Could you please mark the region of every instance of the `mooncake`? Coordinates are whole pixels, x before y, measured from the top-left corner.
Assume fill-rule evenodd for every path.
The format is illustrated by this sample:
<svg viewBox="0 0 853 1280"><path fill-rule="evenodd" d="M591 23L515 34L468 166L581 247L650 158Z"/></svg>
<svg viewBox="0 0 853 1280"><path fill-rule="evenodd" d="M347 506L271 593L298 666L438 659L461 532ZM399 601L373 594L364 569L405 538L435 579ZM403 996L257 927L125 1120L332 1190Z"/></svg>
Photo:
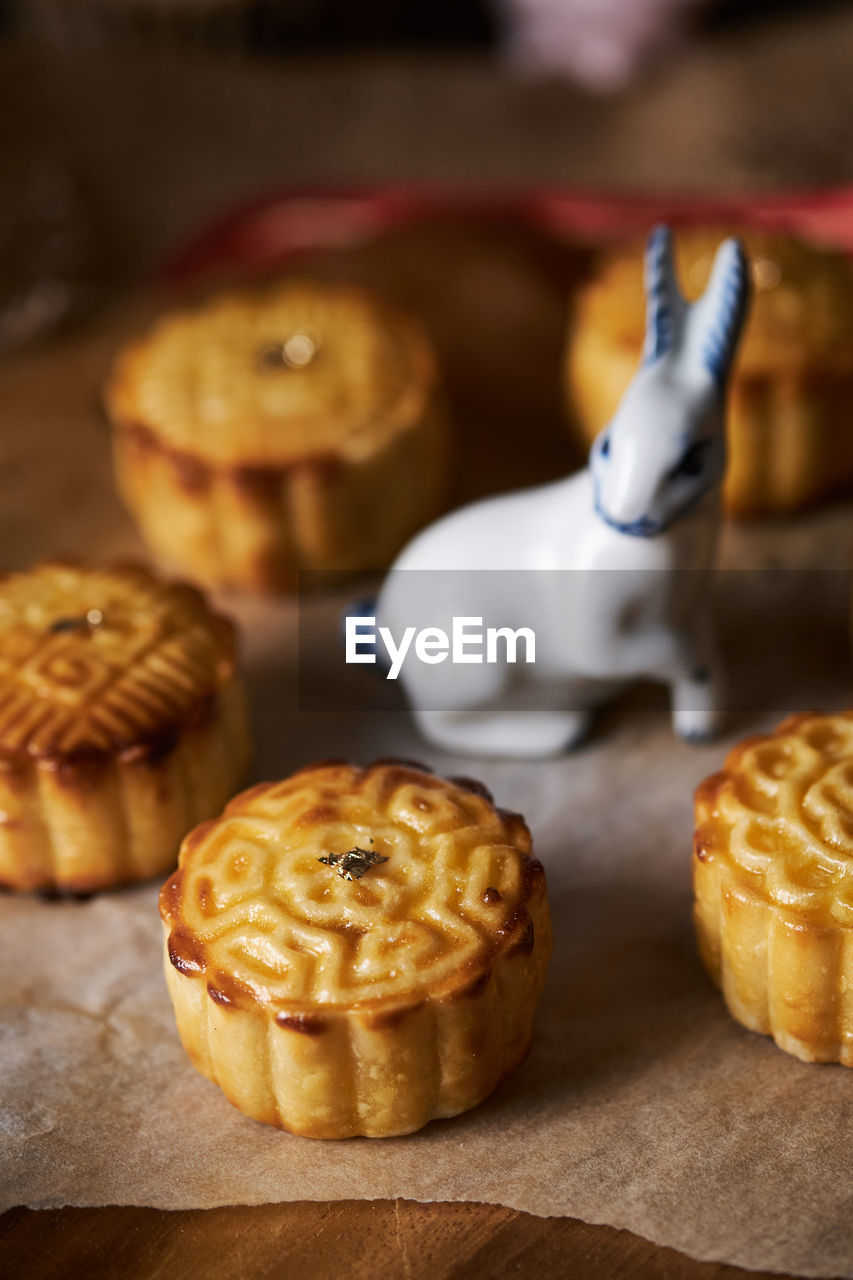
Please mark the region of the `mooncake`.
<svg viewBox="0 0 853 1280"><path fill-rule="evenodd" d="M235 1107L258 1120L310 1137L389 1136L412 1132L434 1118L453 1116L478 1104L525 1057L531 1042L533 1018L552 945L544 869L532 855L530 834L521 817L497 809L485 789L467 780L443 780L418 766L382 761L365 768L334 762L305 768L284 781L257 786L232 800L221 817L201 825L184 840L178 868L161 890L160 907L165 929L165 971L182 1042L197 1070L218 1084Z"/></svg>
<svg viewBox="0 0 853 1280"><path fill-rule="evenodd" d="M384 568L407 538L441 509L448 472L448 435L434 350L421 324L360 288L289 279L262 290L220 293L197 306L165 314L149 333L129 343L117 358L105 394L112 425L118 488L154 554L205 585L262 593L294 590L301 571L322 575Z"/></svg>
<svg viewBox="0 0 853 1280"><path fill-rule="evenodd" d="M853 488L853 349L853 263L846 254L810 244L785 233L737 228L753 270L753 301L729 387L728 424L729 456L725 492L728 509L737 515L785 514ZM639 363L644 333L643 246L639 243L603 251L590 279L574 300L565 353L564 376L570 424L581 442L587 446L610 419ZM718 229L680 228L675 252L678 275L691 301L707 284L715 247L726 233Z"/></svg>
<svg viewBox="0 0 853 1280"><path fill-rule="evenodd" d="M775 732L746 740L730 752L723 771L705 780L696 792L694 854L695 922L702 961L721 990L731 1015L748 1028L772 1037L779 1047L805 1061L838 1062L853 1067L853 711L836 714L801 714L784 721Z"/></svg>
<svg viewBox="0 0 853 1280"><path fill-rule="evenodd" d="M242 779L248 757L248 733L232 623L210 610L196 588L160 581L142 567L47 563L0 578L0 884L6 888L82 893L163 874L175 862L181 839L197 822L217 812Z"/></svg>

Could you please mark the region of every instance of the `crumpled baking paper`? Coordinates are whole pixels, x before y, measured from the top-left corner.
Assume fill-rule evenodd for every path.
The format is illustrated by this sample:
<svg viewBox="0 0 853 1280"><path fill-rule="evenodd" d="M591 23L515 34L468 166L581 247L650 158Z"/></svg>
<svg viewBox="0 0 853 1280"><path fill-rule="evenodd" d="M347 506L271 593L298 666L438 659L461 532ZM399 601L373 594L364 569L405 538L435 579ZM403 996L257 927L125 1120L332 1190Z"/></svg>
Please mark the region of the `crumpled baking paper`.
<svg viewBox="0 0 853 1280"><path fill-rule="evenodd" d="M734 1023L698 963L690 919L691 793L700 778L719 767L728 743L803 707L850 705L850 669L846 628L848 515L843 511L793 524L729 533L728 563L762 570L724 573L720 586L726 648L732 663L732 718L727 741L699 748L684 747L671 735L665 696L658 690L635 690L601 715L591 742L572 755L543 764L481 762L440 756L416 740L402 706L386 700L374 716L299 711L296 604L240 604L257 742L256 777L277 777L314 758L345 755L361 761L394 753L483 778L501 804L526 814L548 876L556 943L533 1051L522 1068L477 1110L400 1139L321 1142L292 1137L245 1118L192 1069L179 1044L163 979L155 885L76 903L7 896L0 900L0 1207L121 1204L192 1208L238 1203L362 1197L492 1201L541 1215L570 1215L623 1228L701 1258L817 1276L853 1276L853 1071L802 1064ZM302 662L327 671L343 599L307 600L303 625L317 640Z"/></svg>

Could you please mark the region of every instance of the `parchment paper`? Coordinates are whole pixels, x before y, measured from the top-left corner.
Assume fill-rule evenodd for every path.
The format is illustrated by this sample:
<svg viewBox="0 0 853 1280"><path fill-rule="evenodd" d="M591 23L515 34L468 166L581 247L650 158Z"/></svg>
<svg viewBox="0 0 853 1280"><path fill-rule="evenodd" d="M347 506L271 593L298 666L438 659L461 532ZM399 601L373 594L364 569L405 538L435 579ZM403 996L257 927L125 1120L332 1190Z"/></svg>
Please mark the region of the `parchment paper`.
<svg viewBox="0 0 853 1280"><path fill-rule="evenodd" d="M557 943L532 1054L524 1066L477 1110L404 1139L321 1142L295 1138L246 1119L192 1069L179 1044L162 976L155 885L72 904L11 897L0 898L0 1206L130 1204L178 1208L289 1200L363 1197L493 1201L542 1215L570 1215L623 1227L698 1257L805 1274L853 1276L853 1071L804 1065L732 1023L696 958L690 920L689 861L692 787L720 764L727 742L691 749L672 738L663 694L640 690L603 715L591 743L571 756L545 764L485 763L441 757L415 739L401 706L366 718L298 711L295 605L241 606L258 747L256 777L278 776L310 759L342 753L359 760L395 753L482 777L501 803L527 815L548 874ZM849 702L845 583L841 574L768 574L725 575L722 588L728 647L736 652L730 739L774 722L790 709ZM729 563L840 565L846 558L849 516L840 512L796 526L787 541L779 529L730 537ZM310 660L323 670L341 600L309 603L317 643Z"/></svg>
<svg viewBox="0 0 853 1280"><path fill-rule="evenodd" d="M813 518L728 532L727 564L770 569L724 576L720 591L732 677L732 715L727 741L693 750L672 739L663 694L640 689L601 716L591 742L575 754L543 765L497 764L441 756L420 744L397 700L381 685L374 715L299 710L297 607L226 602L242 622L257 751L254 779L279 777L310 760L340 754L362 761L395 753L484 779L500 803L526 814L548 874L557 943L530 1059L482 1107L404 1139L323 1143L290 1137L246 1119L191 1068L178 1041L161 971L156 885L71 904L0 896L0 1207L128 1203L172 1208L343 1197L494 1201L543 1215L566 1214L619 1226L701 1257L815 1275L853 1275L853 1071L803 1065L733 1023L697 961L690 922L689 865L693 786L721 763L728 743L803 707L851 705L846 583L851 515L839 509ZM570 466L557 374L565 327L566 270L552 246L496 228L440 225L391 238L348 264L338 257L327 269L382 283L425 315L440 348L459 437L457 498L562 475ZM0 475L0 565L14 568L55 552L99 556L143 553L115 495L98 398L111 351L141 319L134 309L0 366L3 436ZM321 682L327 704L343 600L318 597L305 607L301 664L303 693Z"/></svg>

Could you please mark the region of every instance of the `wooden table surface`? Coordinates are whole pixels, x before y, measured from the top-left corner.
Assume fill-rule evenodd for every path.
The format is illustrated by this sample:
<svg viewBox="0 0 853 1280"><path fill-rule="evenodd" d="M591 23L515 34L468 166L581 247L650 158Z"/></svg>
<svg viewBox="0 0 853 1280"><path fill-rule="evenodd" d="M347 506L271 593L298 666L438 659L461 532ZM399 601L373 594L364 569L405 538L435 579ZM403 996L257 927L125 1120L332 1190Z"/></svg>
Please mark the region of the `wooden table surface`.
<svg viewBox="0 0 853 1280"><path fill-rule="evenodd" d="M493 1205L446 1203L426 1205L400 1200L390 1201L286 1204L173 1212L136 1208L67 1209L59 1211L12 1210L0 1218L0 1259L9 1277L38 1276L48 1280L82 1277L91 1280L120 1276L127 1280L200 1280L239 1280L286 1277L296 1280L336 1280L340 1277L376 1277L385 1280L502 1280L506 1277L592 1277L615 1280L641 1276L649 1280L731 1280L771 1276L720 1264L696 1262L673 1250L656 1246L630 1233L566 1218L542 1219Z"/></svg>
<svg viewBox="0 0 853 1280"><path fill-rule="evenodd" d="M518 85L480 58L393 58L277 63L148 61L87 50L60 53L19 47L0 48L0 78L7 107L0 115L0 158L9 173L29 154L58 150L72 160L100 230L100 287L110 296L150 269L177 241L208 216L265 188L417 180L496 186L523 183L729 191L853 180L852 99L853 16L836 10L806 23L791 21L739 31L691 52L643 85L615 99L593 100L563 87ZM622 1231L568 1219L542 1219L491 1205L349 1201L169 1212L140 1208L12 1210L0 1218L0 1270L13 1277L162 1277L364 1277L642 1276L702 1280L748 1274L732 1267L693 1261ZM49 551L43 526L27 538L27 498L2 513L5 532L26 540L34 555ZM70 475L49 468L40 491L79 519ZM26 422L26 414L3 414L3 461L16 467L16 421ZM0 385L23 396L13 358ZM27 385L37 385L38 360L29 354ZM25 493L33 477L20 476Z"/></svg>

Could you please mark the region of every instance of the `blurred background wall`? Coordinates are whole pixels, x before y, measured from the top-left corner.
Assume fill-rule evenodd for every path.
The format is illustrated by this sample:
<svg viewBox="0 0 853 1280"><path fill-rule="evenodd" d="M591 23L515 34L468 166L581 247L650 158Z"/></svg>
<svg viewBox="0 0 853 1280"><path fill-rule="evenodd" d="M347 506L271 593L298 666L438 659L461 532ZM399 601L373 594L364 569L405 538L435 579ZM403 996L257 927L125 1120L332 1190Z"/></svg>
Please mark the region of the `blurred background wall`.
<svg viewBox="0 0 853 1280"><path fill-rule="evenodd" d="M81 276L106 279L115 290L146 275L211 217L264 191L413 183L487 190L545 185L614 191L747 192L760 188L824 186L853 181L853 6L790 0L376 0L358 4L347 0L0 0L0 286L33 275L34 245L53 262L82 261ZM48 292L37 301L32 325L58 303Z"/></svg>
<svg viewBox="0 0 853 1280"><path fill-rule="evenodd" d="M785 13L810 13L833 6L830 0L596 0L420 0L371 0L357 5L348 0L2 0L0 20L6 30L61 44L117 44L267 55L355 49L504 49L513 60L531 70L551 70L566 73L588 84L609 87L627 81L688 36L695 38L729 28L778 18Z"/></svg>

